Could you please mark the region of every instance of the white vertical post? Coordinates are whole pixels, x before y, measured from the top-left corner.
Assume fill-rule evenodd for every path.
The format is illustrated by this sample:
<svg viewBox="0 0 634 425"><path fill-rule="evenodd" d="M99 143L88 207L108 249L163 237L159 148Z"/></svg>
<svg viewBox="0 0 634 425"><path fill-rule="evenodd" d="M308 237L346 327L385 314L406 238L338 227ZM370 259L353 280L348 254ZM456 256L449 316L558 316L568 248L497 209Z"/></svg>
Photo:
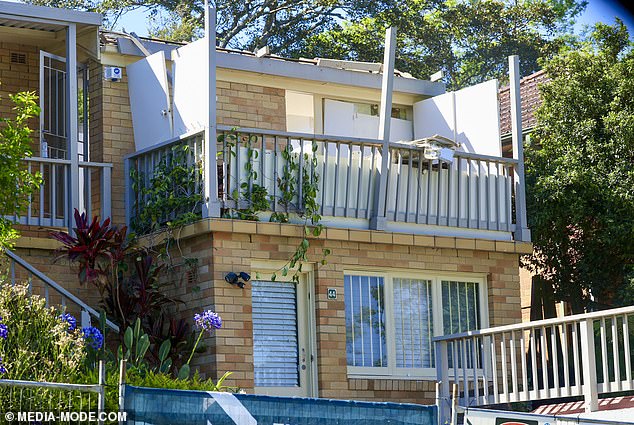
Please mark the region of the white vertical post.
<svg viewBox="0 0 634 425"><path fill-rule="evenodd" d="M98 418L98 424L103 425L104 421L103 416L105 412L105 389L106 379L105 364L104 360L100 360L98 366L98 384L100 387L98 395L98 404L97 409L99 417Z"/></svg>
<svg viewBox="0 0 634 425"><path fill-rule="evenodd" d="M208 5L208 1L205 1L205 34L207 58L206 62L207 66L206 78L207 90L207 108L208 108L204 148L203 152L204 156L204 187L205 203L203 207L203 217L220 217L220 206L218 196L217 150L216 139L216 130L217 126L216 117L216 9Z"/></svg>
<svg viewBox="0 0 634 425"><path fill-rule="evenodd" d="M516 220L515 239L519 241L530 241L531 237L527 224L524 166L522 131L521 104L520 85L519 56L514 55L508 57L509 63L510 93L511 119L512 129L512 142L513 156L518 162L515 169L515 196Z"/></svg>
<svg viewBox="0 0 634 425"><path fill-rule="evenodd" d="M82 328L91 326L91 318L89 312L83 309L81 311L80 321L81 325Z"/></svg>
<svg viewBox="0 0 634 425"><path fill-rule="evenodd" d="M438 422L440 424L446 424L451 420L451 416L447 409L449 398L449 388L448 355L447 351L448 345L447 341L439 341L435 343L435 352L437 381L437 400ZM451 343L455 345L455 341ZM456 360L454 357L454 363Z"/></svg>
<svg viewBox="0 0 634 425"><path fill-rule="evenodd" d="M66 32L66 76L67 80L66 85L66 127L67 151L69 155L70 165L70 173L69 186L64 189L68 190L68 218L67 216L69 232L73 227L73 214L74 208L79 208L79 196L80 192L79 175L78 140L78 108L77 103L78 99L77 80L76 34L76 25L73 23L69 23Z"/></svg>
<svg viewBox="0 0 634 425"><path fill-rule="evenodd" d="M389 158L389 146L392 102L394 71L396 44L396 27L386 28L384 56L382 72L382 86L380 110L380 116L378 138L383 141L381 169L380 173L379 184L374 202L374 214L371 218L370 225L370 229L380 230L384 230L386 226L386 200L387 180L389 172L388 168L390 163Z"/></svg>
<svg viewBox="0 0 634 425"><path fill-rule="evenodd" d="M120 361L119 387L119 403L118 401L119 408L119 412L125 412L125 392L126 376L126 372L127 368L125 359ZM120 418L119 425L124 425L125 421Z"/></svg>
<svg viewBox="0 0 634 425"><path fill-rule="evenodd" d="M104 166L102 169L101 192L101 208L100 212L102 221L111 216L111 190L112 186L111 179L111 175L112 169L108 166ZM127 188L129 184L128 181L130 180L129 169L128 173L124 174L126 183L125 182L126 190L125 195L127 199ZM86 172L90 172L90 169L86 168ZM126 219L128 214L126 209ZM89 198L86 202L90 202ZM124 163L127 164L127 161Z"/></svg>
<svg viewBox="0 0 634 425"><path fill-rule="evenodd" d="M124 194L125 220L126 226L130 227L131 218L132 214L132 209L134 205L134 196L131 181L130 170L131 172L132 158L124 158L124 189L125 187Z"/></svg>
<svg viewBox="0 0 634 425"><path fill-rule="evenodd" d="M598 395L596 369L596 360L593 322L592 318L580 321L581 355L581 360L583 371L583 384L584 406L586 412L598 411Z"/></svg>

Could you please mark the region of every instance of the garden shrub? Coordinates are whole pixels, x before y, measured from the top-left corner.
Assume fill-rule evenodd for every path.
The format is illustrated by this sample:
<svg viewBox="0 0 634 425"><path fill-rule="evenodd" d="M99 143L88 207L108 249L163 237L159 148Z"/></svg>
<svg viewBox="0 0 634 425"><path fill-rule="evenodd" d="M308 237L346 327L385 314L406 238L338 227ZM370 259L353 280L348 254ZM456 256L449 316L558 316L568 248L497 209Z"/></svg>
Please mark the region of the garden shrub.
<svg viewBox="0 0 634 425"><path fill-rule="evenodd" d="M72 331L69 323L61 319L59 310L47 306L43 297L29 294L27 284L17 284L13 286L4 282L0 286L0 321L5 332L0 334L0 355L5 371L1 377L5 379L58 382L70 382L80 376L87 354L87 350L80 330L75 327Z"/></svg>

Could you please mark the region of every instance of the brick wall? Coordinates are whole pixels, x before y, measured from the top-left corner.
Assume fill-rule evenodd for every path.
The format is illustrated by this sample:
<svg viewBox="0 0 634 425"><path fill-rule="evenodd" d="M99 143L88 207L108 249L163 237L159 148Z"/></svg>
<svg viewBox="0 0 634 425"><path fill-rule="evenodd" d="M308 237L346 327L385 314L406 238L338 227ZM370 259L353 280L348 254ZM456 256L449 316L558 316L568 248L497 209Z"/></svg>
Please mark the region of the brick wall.
<svg viewBox="0 0 634 425"><path fill-rule="evenodd" d="M354 230L328 229L325 238L312 242L310 256L319 259L323 248L332 250L327 265L318 267L315 273L317 351L319 397L325 397L429 403L434 402L436 384L432 381L385 379L349 379L347 375L343 271L348 268L364 266L398 270L478 273L487 275L489 325L496 326L521 322L520 295L518 269L518 245L511 243L421 236ZM221 220L214 220L204 232L200 226L192 237L181 241L182 255L198 259L198 282L182 284L173 294L185 301L178 314L190 320L193 314L207 308L215 309L223 318L225 326L205 342L212 347L205 355L198 356L194 364L209 376L216 377L227 371L234 372L227 384L253 391L253 346L250 284L243 290L227 284L223 278L230 271L253 271L252 263L264 260L287 260L301 240L301 226ZM338 300L327 300L327 288L337 288Z"/></svg>
<svg viewBox="0 0 634 425"><path fill-rule="evenodd" d="M219 125L223 125L286 131L285 90L265 87L249 84L245 84L221 81L217 81L217 119Z"/></svg>
<svg viewBox="0 0 634 425"><path fill-rule="evenodd" d="M319 397L428 403L434 403L435 384L432 380L360 379L347 377L344 291L343 271L347 269L365 267L399 270L477 273L486 276L490 327L521 322L522 318L518 269L518 256L530 249L530 244L414 235L360 230L327 229L323 237L311 242L310 257L319 260L323 247L331 250L327 265L317 267L314 273ZM172 313L191 322L194 314L208 308L216 311L223 317L224 325L214 336L204 339L208 349L195 357L194 363L206 376L216 378L226 371L234 372L226 383L253 392L253 330L250 283L244 290L227 284L223 277L230 271L253 272L254 262L287 260L301 240L302 227L288 224L265 223L216 219L201 221L188 226L181 233L180 250L173 258L176 263L185 258L196 258L198 262L192 271L185 266L177 267L170 275L169 295L182 300ZM38 249L26 238L19 243L18 254L83 299L96 306L99 300L96 290L89 286L82 289L77 282L76 271L63 262L52 262L55 255L49 241L50 249ZM337 300L327 299L327 288L337 288Z"/></svg>
<svg viewBox="0 0 634 425"><path fill-rule="evenodd" d="M90 66L90 98L91 124L90 129L92 160L98 162L113 163L112 171L111 206L113 222L117 224L125 223L124 192L125 188L124 163L124 156L135 151L132 121L128 90L127 75L124 67L122 80L117 82L103 80L103 67L99 64L95 63ZM98 194L98 188L93 188L93 193ZM92 184L98 184L94 179Z"/></svg>
<svg viewBox="0 0 634 425"><path fill-rule="evenodd" d="M24 45L4 42L0 42L0 117L10 117L15 115L13 110L14 104L9 100L9 95L22 91L32 91L39 92L39 49L33 46ZM29 121L29 127L34 130L33 137L33 145L34 155L38 156L39 148L39 121L37 118ZM26 64L11 63L11 53L23 54L26 55Z"/></svg>

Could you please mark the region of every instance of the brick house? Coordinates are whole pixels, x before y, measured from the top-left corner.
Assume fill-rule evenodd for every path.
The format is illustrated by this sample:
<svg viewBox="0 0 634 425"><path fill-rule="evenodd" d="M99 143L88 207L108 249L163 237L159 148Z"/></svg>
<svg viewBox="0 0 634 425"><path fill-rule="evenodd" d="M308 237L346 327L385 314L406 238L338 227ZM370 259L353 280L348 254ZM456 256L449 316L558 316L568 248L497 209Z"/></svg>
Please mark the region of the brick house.
<svg viewBox="0 0 634 425"><path fill-rule="evenodd" d="M184 45L100 31L100 15L0 1L0 113L11 113L6 95L23 90L36 90L44 112L32 126L39 129L33 140L35 156L26 162L44 176L44 184L24 217L16 219L22 234L15 252L82 300L97 306L99 296L88 287L79 287L74 270L53 260L56 243L48 237L49 230L70 227L72 208L111 217L116 224L132 223L144 207L142 196L132 190L131 169L143 174L147 183L164 155L174 147L188 145L192 167L200 167L200 180L192 183L206 194L198 212L201 218L179 230L181 255L198 260L186 279L176 279L173 294L185 302L173 315L187 317L210 307L222 316L225 326L206 341L210 349L195 364L207 377L233 371L228 383L256 393L354 399L434 403L437 376L433 336L521 322L519 256L532 250L522 223L523 202L514 194L522 184L520 160L503 157L498 118L471 122L467 119L486 110L497 116L497 83L471 89L483 91L446 93L443 83L414 79L402 72L394 71L390 141L377 140L383 74L380 65L318 59L290 59L238 51L205 48L207 39ZM304 237L302 179L319 175L316 201L326 231L312 240L297 284L280 275L274 282L269 276L284 266ZM222 217L247 205L254 184L273 197L257 222ZM297 159L296 192L283 204L278 183L284 174L281 151ZM427 138L435 133L449 139L465 138L445 162L435 157L442 149ZM253 279L241 288L226 281L228 273L248 273ZM273 212L290 213L288 224L267 221ZM330 251L325 266L318 263L325 249ZM400 142L418 139L418 144Z"/></svg>

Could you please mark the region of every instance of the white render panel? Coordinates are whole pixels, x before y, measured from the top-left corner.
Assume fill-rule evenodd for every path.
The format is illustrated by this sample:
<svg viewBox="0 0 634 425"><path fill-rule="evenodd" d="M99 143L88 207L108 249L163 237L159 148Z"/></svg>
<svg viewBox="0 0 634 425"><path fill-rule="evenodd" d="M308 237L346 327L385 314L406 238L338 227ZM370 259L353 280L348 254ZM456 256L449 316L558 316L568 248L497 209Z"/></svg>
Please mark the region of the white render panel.
<svg viewBox="0 0 634 425"><path fill-rule="evenodd" d="M206 44L204 38L191 43L174 50L171 55L174 73L173 107L174 123L174 134L178 135L188 133L205 127L207 116L207 98L203 90L206 51Z"/></svg>
<svg viewBox="0 0 634 425"><path fill-rule="evenodd" d="M171 138L172 136L169 112L169 90L167 77L165 56L164 52L160 51L152 55L127 66L128 86L134 131L136 151L155 145Z"/></svg>
<svg viewBox="0 0 634 425"><path fill-rule="evenodd" d="M338 101L326 99L324 106L324 134L333 136L350 137L377 139L379 124L379 117L354 112L354 104L349 102ZM392 118L390 126L390 141L407 141L412 140L413 132L412 122L400 119Z"/></svg>
<svg viewBox="0 0 634 425"><path fill-rule="evenodd" d="M437 134L457 141L461 145L461 150L468 152L499 157L502 155L500 137L499 110L497 94L498 90L498 80L489 80L489 81L456 91L443 94L414 104L414 135L416 139L427 137ZM454 95L455 97L455 112L454 109Z"/></svg>

